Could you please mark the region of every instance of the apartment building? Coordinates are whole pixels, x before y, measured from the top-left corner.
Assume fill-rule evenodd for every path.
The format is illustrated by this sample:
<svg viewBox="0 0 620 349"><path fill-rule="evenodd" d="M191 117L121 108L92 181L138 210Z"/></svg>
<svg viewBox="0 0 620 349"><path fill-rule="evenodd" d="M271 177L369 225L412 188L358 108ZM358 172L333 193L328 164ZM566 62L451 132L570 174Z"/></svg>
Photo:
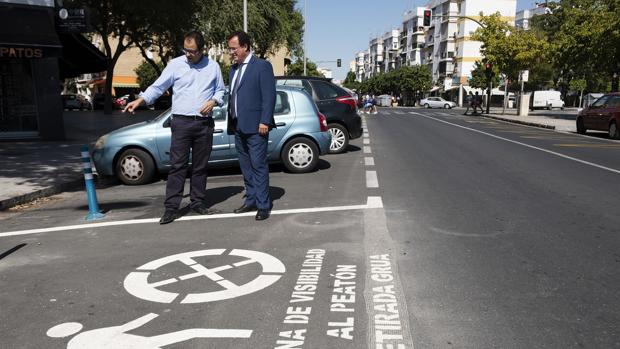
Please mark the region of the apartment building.
<svg viewBox="0 0 620 349"><path fill-rule="evenodd" d="M387 72L395 69L401 66L400 53L400 30L394 28L393 30L386 32L381 38L383 50L383 62L381 72Z"/></svg>
<svg viewBox="0 0 620 349"><path fill-rule="evenodd" d="M423 50L425 46L425 30L423 26L423 13L426 8L419 7L415 10L406 12L403 18L402 31L401 29L400 54L402 65L408 65L408 66L425 64L423 53Z"/></svg>
<svg viewBox="0 0 620 349"><path fill-rule="evenodd" d="M475 20L480 19L480 14L487 15L499 12L503 20L515 26L517 0L430 0L425 7L419 7L404 14L402 24L402 30L394 30L379 38L372 39L369 44L368 58L364 58L362 67L362 51L357 54L357 76L360 81L376 74L388 71L404 65L427 65L431 68L434 87L431 92L440 93L453 100L457 101L461 106L464 93L476 61L483 59L480 52L481 43L471 39L471 35L479 26ZM431 9L433 18L429 27L423 27L423 13L425 9ZM394 40L394 32L400 32L397 45ZM393 58L395 52L398 58Z"/></svg>
<svg viewBox="0 0 620 349"><path fill-rule="evenodd" d="M546 14L550 12L550 10L545 3L536 4L536 7L532 9L522 10L516 13L516 17L515 26L520 29L528 30L530 27L529 21L533 16Z"/></svg>

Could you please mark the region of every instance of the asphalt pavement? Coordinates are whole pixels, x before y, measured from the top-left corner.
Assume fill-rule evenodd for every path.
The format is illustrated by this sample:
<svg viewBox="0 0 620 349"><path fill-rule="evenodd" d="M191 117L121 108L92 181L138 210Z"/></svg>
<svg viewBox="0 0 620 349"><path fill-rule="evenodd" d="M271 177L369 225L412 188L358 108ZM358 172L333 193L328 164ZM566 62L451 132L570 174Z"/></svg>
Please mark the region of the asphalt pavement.
<svg viewBox="0 0 620 349"><path fill-rule="evenodd" d="M620 310L617 300L620 220L611 207L618 207L620 142L515 124L478 116L462 116L462 111L395 108L365 116L364 138L353 140L347 153L322 157L318 171L304 174L285 173L279 165L269 168L274 209L268 221L256 222L252 214L236 215L230 212L242 202L242 177L237 169L211 171L207 186L209 203L224 213L207 217L190 213L171 224L161 226L156 222L163 211L164 181L130 187L112 183L97 188L101 207L107 211L103 220L87 224L84 219L87 209L82 192L68 192L1 216L0 247L0 335L5 346L24 348L160 347L183 348L612 348L620 346Z"/></svg>

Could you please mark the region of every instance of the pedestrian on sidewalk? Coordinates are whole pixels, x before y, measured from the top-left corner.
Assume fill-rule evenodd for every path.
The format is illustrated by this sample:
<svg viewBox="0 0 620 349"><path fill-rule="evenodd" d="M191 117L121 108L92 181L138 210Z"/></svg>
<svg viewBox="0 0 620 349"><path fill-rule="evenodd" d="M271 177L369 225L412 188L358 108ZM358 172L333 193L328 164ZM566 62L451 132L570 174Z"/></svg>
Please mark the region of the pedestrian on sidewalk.
<svg viewBox="0 0 620 349"><path fill-rule="evenodd" d="M473 101L474 97L472 91L468 91L470 92L466 95L466 102L467 108L465 112L464 111L464 115L468 115L467 113L469 112L470 108L473 108Z"/></svg>
<svg viewBox="0 0 620 349"><path fill-rule="evenodd" d="M229 73L230 88L228 132L235 135L235 146L238 153L240 167L243 175L246 195L244 203L238 208L233 213L243 213L257 210L255 219L259 221L269 218L272 205L269 192L269 169L267 161L267 154L269 131L275 127L274 112L276 97L275 79L272 66L269 62L254 56L251 50L251 40L248 34L242 31L236 31L228 37L228 50L233 64Z"/></svg>
<svg viewBox="0 0 620 349"><path fill-rule="evenodd" d="M483 112L482 105L482 98L478 91L477 90L475 94L473 97L473 111L472 115L478 115ZM477 109L480 108L480 113L477 112Z"/></svg>
<svg viewBox="0 0 620 349"><path fill-rule="evenodd" d="M206 207L204 201L206 197L207 165L212 149L214 125L212 111L214 107L222 105L225 89L220 67L216 61L210 59L203 54L205 40L200 32L192 31L184 35L183 50L185 54L171 60L156 81L134 101L128 104L122 112L133 112L143 103L150 105L170 88L173 87L172 106L170 158L170 168L166 185L165 212L158 223L167 224L180 217L179 209L181 204L191 148L192 160L192 170L190 184L190 208L200 214L213 214L219 211Z"/></svg>

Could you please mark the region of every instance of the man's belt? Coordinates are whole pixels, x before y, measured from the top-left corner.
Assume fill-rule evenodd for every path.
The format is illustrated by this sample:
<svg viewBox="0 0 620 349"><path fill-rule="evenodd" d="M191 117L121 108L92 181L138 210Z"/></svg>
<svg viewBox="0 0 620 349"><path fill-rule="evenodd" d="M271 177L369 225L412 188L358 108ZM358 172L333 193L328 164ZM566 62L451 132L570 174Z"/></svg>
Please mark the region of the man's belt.
<svg viewBox="0 0 620 349"><path fill-rule="evenodd" d="M173 117L180 117L187 118L195 120L200 120L202 121L212 119L210 116L207 116L191 115L173 114Z"/></svg>

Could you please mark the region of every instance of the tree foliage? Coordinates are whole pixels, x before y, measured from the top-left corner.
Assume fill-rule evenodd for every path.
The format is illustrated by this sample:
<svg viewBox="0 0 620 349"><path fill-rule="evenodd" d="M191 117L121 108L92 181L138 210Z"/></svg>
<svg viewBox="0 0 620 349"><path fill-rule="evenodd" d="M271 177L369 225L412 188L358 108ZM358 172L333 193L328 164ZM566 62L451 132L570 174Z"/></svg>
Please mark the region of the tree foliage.
<svg viewBox="0 0 620 349"><path fill-rule="evenodd" d="M157 79L160 74L159 72L165 67L163 62L156 63L160 71L156 70L148 61L144 61L134 70L137 76L137 80L140 86L140 88L143 92L149 86Z"/></svg>
<svg viewBox="0 0 620 349"><path fill-rule="evenodd" d="M290 76L303 76L304 74L303 63L303 59L297 59L295 62L288 66L287 72L286 74ZM306 64L306 72L305 76L324 77L317 69L317 65L307 59Z"/></svg>
<svg viewBox="0 0 620 349"><path fill-rule="evenodd" d="M561 0L549 3L550 10L548 14L536 16L531 20L532 28L545 36L550 43L551 61L559 87L569 88L570 80L584 78L587 82L587 90L594 92L603 92L610 89L618 92L618 76L620 72L620 0Z"/></svg>
<svg viewBox="0 0 620 349"><path fill-rule="evenodd" d="M483 55L485 62L490 62L499 73L504 75L509 80L513 82L517 81L519 77L520 71L529 70L542 63L548 59L549 51L549 45L545 39L537 32L518 29L510 25L502 19L499 12L485 17L481 12L481 17L480 21L483 25L474 32L472 39L482 42L481 53Z"/></svg>
<svg viewBox="0 0 620 349"><path fill-rule="evenodd" d="M352 90L358 90L360 86L360 82L356 81L356 76L355 72L351 71L349 71L342 85Z"/></svg>
<svg viewBox="0 0 620 349"><path fill-rule="evenodd" d="M418 65L414 66L405 66L388 72L374 76L362 82L359 88L362 93L379 94L390 94L394 95L403 94L413 94L419 91L428 91L432 86L432 74L429 66L425 66Z"/></svg>

